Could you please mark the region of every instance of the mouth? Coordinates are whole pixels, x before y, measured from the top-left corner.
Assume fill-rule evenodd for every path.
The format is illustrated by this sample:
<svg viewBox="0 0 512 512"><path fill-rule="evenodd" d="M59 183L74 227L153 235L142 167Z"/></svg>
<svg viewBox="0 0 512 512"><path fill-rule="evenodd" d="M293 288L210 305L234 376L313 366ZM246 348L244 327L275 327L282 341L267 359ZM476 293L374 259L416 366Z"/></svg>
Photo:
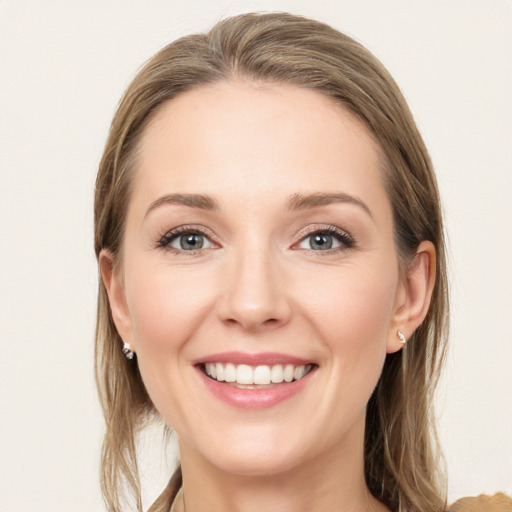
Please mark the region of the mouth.
<svg viewBox="0 0 512 512"><path fill-rule="evenodd" d="M283 354L271 353L250 354L238 352L226 352L221 354L211 355L199 360L195 361L194 365L206 388L218 399L232 407L250 410L259 410L273 407L280 403L288 400L313 386L314 375L319 366L316 362Z"/></svg>
<svg viewBox="0 0 512 512"><path fill-rule="evenodd" d="M199 365L200 368L207 377L217 382L222 382L240 389L261 389L270 388L278 384L291 383L302 379L315 369L316 364L284 364L262 365L253 366L246 364L238 364L219 362L209 362Z"/></svg>

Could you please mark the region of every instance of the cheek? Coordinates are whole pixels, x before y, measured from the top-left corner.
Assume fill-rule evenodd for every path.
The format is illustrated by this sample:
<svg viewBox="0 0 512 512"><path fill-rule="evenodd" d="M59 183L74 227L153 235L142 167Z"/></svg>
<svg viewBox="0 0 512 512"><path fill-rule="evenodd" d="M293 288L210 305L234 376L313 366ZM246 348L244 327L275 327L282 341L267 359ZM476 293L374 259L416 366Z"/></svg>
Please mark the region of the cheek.
<svg viewBox="0 0 512 512"><path fill-rule="evenodd" d="M309 295L308 303L325 318L325 325L332 323L333 328L339 324L346 326L353 324L354 328L362 328L381 325L385 319L390 319L393 308L398 278L398 272L391 267L381 273L373 268L367 269L356 265L348 267L341 267L338 271L321 276L317 273L315 289L311 291L304 290L304 296Z"/></svg>
<svg viewBox="0 0 512 512"><path fill-rule="evenodd" d="M394 307L396 288L398 280L398 272L388 268L386 272L378 272L378 267L360 267L352 266L341 268L333 275L326 276L321 280L317 280L317 289L323 293L304 292L306 306L304 310L316 327L332 356L333 364L340 366L339 370L345 375L367 369L373 373L376 369L380 372L386 351L386 344Z"/></svg>
<svg viewBox="0 0 512 512"><path fill-rule="evenodd" d="M127 287L128 305L132 320L135 346L139 352L166 352L178 350L187 340L194 330L202 321L207 304L211 302L210 291L213 287L207 285L206 276L193 275L186 269L181 272L175 270L171 271L160 265L148 266L144 268L140 265L137 272L132 273L133 278Z"/></svg>
<svg viewBox="0 0 512 512"><path fill-rule="evenodd" d="M164 267L160 264L150 265L147 258L145 264L137 265L137 272L130 272L131 278L126 284L128 306L132 322L134 347L136 351L138 364L144 384L155 407L169 425L178 430L187 430L179 424L181 418L187 417L186 403L180 397L188 396L185 384L190 376L191 368L186 355L194 335L202 324L212 302L211 291L216 288L212 286L198 286L201 281L204 285L206 277L197 272L193 275L185 270L181 272Z"/></svg>

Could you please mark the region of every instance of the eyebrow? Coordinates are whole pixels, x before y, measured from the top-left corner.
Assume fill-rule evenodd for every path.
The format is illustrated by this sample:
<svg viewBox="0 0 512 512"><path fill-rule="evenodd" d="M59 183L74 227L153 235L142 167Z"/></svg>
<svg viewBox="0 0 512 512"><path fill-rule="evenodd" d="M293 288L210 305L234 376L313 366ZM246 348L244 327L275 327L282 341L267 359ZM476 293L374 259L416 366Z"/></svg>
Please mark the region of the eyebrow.
<svg viewBox="0 0 512 512"><path fill-rule="evenodd" d="M353 196L343 193L316 193L305 195L296 193L290 196L286 204L287 210L297 210L310 209L318 207L325 206L335 203L346 203L353 204L361 208L373 219L373 215L367 205L361 200ZM220 209L218 203L212 196L200 194L170 194L161 197L151 203L144 216L147 217L152 211L165 204L174 205L179 205L211 211L217 211Z"/></svg>
<svg viewBox="0 0 512 512"><path fill-rule="evenodd" d="M299 210L326 206L335 203L346 203L353 204L361 208L373 219L373 216L368 206L361 200L356 197L343 193L315 193L307 195L294 194L290 197L287 203L287 209L292 210Z"/></svg>
<svg viewBox="0 0 512 512"><path fill-rule="evenodd" d="M180 205L212 211L218 211L219 207L216 201L211 196L199 194L168 194L152 202L145 214L146 218L152 211L165 204L174 205Z"/></svg>

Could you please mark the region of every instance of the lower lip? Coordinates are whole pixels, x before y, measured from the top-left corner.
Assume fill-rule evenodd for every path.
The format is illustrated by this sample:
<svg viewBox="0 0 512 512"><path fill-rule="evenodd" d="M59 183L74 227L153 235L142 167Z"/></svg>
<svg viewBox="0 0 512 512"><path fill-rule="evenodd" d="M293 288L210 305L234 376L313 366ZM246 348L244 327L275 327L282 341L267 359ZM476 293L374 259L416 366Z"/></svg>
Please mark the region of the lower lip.
<svg viewBox="0 0 512 512"><path fill-rule="evenodd" d="M261 409L270 408L298 394L306 386L315 370L310 371L306 376L301 379L288 383L275 384L273 387L258 389L242 388L238 388L223 382L219 382L205 375L201 368L197 368L206 386L212 394L222 401L232 406L245 409Z"/></svg>

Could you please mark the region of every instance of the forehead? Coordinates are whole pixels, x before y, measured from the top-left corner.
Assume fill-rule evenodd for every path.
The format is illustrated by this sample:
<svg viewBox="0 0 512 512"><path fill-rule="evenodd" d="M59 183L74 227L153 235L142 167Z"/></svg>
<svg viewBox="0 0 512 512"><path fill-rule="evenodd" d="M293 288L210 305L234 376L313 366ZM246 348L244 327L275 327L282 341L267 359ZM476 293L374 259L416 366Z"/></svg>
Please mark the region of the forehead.
<svg viewBox="0 0 512 512"><path fill-rule="evenodd" d="M189 191L218 194L233 192L239 194L264 194L270 189L297 192L342 188L345 193L361 193L365 184L382 187L379 166L380 158L378 146L365 126L353 113L319 92L287 85L259 84L241 81L203 86L185 93L163 104L145 129L138 150L133 187L147 196L145 201L152 201L157 194Z"/></svg>

